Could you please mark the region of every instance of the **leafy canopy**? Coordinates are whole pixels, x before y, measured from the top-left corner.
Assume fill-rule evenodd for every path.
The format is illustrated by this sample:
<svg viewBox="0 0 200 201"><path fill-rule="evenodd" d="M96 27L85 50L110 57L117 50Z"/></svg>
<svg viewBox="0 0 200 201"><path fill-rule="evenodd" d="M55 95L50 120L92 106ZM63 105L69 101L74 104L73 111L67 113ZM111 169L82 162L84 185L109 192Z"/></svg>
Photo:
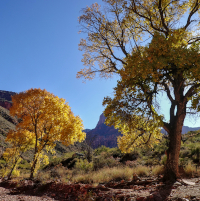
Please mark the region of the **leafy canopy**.
<svg viewBox="0 0 200 201"><path fill-rule="evenodd" d="M104 6L102 7L96 3L82 10L82 14L79 18L79 22L81 26L80 32L86 33L87 35L86 39L81 39L79 46L79 50L84 51L82 61L86 67L78 72L77 76L78 78L83 77L86 79L94 79L96 72L100 73L100 76L105 77L109 77L113 75L113 73L118 73L118 71L123 65L127 65L127 61L123 60L126 58L133 52L140 50L145 44L153 38L156 32L163 34L166 38L170 35L174 34L174 39L179 38L180 33L181 31L182 39L188 44L192 44L200 39L199 31L200 27L200 17L199 0L188 0L186 1L180 0L103 0ZM185 30L187 32L187 36L183 34Z"/></svg>

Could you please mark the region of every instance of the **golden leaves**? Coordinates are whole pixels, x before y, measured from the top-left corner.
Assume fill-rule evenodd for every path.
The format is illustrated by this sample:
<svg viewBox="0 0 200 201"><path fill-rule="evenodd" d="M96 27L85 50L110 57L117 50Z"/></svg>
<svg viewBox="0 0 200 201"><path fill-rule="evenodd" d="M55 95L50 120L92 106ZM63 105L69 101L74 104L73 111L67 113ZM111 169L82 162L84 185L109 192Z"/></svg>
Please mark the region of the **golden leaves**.
<svg viewBox="0 0 200 201"><path fill-rule="evenodd" d="M84 52L82 60L86 68L78 72L77 78L83 77L86 79L93 79L98 71L101 77L105 77L106 78L112 76L112 73L119 73L119 69L124 65L126 65L126 60L128 56L132 51L139 50L143 39L145 40L149 37L155 37L155 31L169 39L169 43L173 48L177 48L183 45L187 46L189 41L198 37L200 27L198 21L194 18L200 11L198 1L194 0L181 1L161 0L136 0L132 1L118 0L105 0L106 5L104 10L99 7L93 5L89 8L84 9L80 22L83 32L89 36L84 40L82 38L79 47ZM160 38L159 40L161 51L156 51L154 55L167 54L168 48L165 46L161 47L162 43ZM154 64L154 59L149 56L149 62ZM179 62L176 65L182 65L183 61L179 57ZM166 61L161 60L156 62L159 65ZM172 54L172 59L176 59L175 55ZM192 29L187 29L193 25ZM86 28L89 23L90 26Z"/></svg>
<svg viewBox="0 0 200 201"><path fill-rule="evenodd" d="M81 131L83 130L83 126L82 121L79 116L74 116L69 105L65 101L65 100L54 95L50 93L45 90L37 89L30 89L25 92L22 92L12 97L13 105L10 110L11 115L16 116L22 120L17 126L17 131L10 131L7 136L6 141L10 142L14 148L18 149L22 152L25 152L26 150L34 147L35 152L34 155L33 163L38 163L42 153L44 149L51 150L55 145L55 141L62 141L66 145L72 144L77 141L83 141L85 138L85 133ZM44 160L47 162L47 159Z"/></svg>

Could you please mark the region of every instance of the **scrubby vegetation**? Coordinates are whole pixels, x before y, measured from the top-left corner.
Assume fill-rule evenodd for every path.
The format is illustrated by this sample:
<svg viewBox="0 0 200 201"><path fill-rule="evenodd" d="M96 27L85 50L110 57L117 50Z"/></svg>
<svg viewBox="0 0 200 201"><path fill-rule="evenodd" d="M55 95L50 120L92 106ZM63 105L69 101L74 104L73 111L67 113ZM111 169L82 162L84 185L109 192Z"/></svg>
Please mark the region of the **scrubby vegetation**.
<svg viewBox="0 0 200 201"><path fill-rule="evenodd" d="M41 166L35 179L43 183L54 181L78 183L84 183L95 184L125 180L126 181L132 180L135 172L139 177L158 176L164 174L164 166L166 162L166 152L168 140L164 137L160 144L154 146L152 149L148 148L137 148L131 153L123 153L117 148L110 148L102 146L92 151L93 154L91 162L87 160L87 157L81 153L69 152L62 155L62 157L51 156L49 164L45 166ZM195 132L190 132L182 136L183 141L181 147L179 165L183 168L179 171L187 177L191 177L200 175L200 168L198 167L199 161L199 152L200 150L199 145L200 137L199 130ZM17 169L13 172L12 177L13 178L27 179L29 175L31 167L29 160L24 159L20 161ZM2 178L5 169L8 167L6 161L3 157L0 161L0 175ZM85 153L84 149L82 153Z"/></svg>

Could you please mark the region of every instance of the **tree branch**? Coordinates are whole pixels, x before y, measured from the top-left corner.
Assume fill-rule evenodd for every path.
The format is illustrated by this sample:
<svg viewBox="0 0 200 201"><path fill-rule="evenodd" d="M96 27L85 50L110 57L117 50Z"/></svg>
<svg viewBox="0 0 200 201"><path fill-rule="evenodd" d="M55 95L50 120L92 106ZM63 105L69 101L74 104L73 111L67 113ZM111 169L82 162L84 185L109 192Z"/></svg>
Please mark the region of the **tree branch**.
<svg viewBox="0 0 200 201"><path fill-rule="evenodd" d="M191 23L192 22L191 19L194 14L198 11L199 6L199 2L198 1L200 0L196 0L195 6L194 6L189 15L187 21L186 25L184 27L185 31Z"/></svg>
<svg viewBox="0 0 200 201"><path fill-rule="evenodd" d="M159 0L159 4L158 7L161 19L162 24L165 29L166 30L165 35L168 36L169 30L169 29L166 24L165 21L163 14L162 4L161 6L161 4L162 0Z"/></svg>

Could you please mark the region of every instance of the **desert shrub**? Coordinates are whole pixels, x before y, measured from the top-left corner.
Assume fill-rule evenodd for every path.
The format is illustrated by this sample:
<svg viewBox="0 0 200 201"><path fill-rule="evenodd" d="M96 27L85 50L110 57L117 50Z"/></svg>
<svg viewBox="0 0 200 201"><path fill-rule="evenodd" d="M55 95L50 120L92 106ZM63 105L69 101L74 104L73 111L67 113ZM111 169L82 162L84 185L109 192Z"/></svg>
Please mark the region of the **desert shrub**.
<svg viewBox="0 0 200 201"><path fill-rule="evenodd" d="M164 166L162 165L163 166L158 165L156 167L155 165L152 169L152 175L157 175L164 174Z"/></svg>
<svg viewBox="0 0 200 201"><path fill-rule="evenodd" d="M187 157L183 157L185 158L179 158L179 165L183 166L187 165L190 159Z"/></svg>
<svg viewBox="0 0 200 201"><path fill-rule="evenodd" d="M158 155L162 155L166 152L164 151L168 149L167 143L168 145L168 139L164 139L166 138L162 139L161 143L157 144L155 144L153 149L155 154L157 155L160 154Z"/></svg>
<svg viewBox="0 0 200 201"><path fill-rule="evenodd" d="M118 158L116 157L121 158L123 154L122 153L120 149L116 147L117 148L112 148L111 147L110 152L114 158Z"/></svg>
<svg viewBox="0 0 200 201"><path fill-rule="evenodd" d="M167 160L167 155L163 155L162 157L161 155L161 164L164 165L166 164Z"/></svg>
<svg viewBox="0 0 200 201"><path fill-rule="evenodd" d="M134 168L138 165L138 162L136 161L129 161L129 160L125 162L125 165L129 167Z"/></svg>
<svg viewBox="0 0 200 201"><path fill-rule="evenodd" d="M87 174L78 174L73 176L72 181L73 182L90 183L97 183L95 184L102 183L106 183L112 181L130 180L132 177L133 173L133 169L128 167L114 167L112 168L103 168L99 170L94 172L94 171Z"/></svg>
<svg viewBox="0 0 200 201"><path fill-rule="evenodd" d="M144 156L141 158L143 162L142 161L141 165L145 165L149 166L158 165L160 164L160 162L157 158L146 156Z"/></svg>
<svg viewBox="0 0 200 201"><path fill-rule="evenodd" d="M38 171L37 176L36 174L35 179L41 182L42 183L46 183L46 182L51 180L52 179L50 171Z"/></svg>
<svg viewBox="0 0 200 201"><path fill-rule="evenodd" d="M182 158L189 157L191 153L190 150L186 149L182 150L180 152L180 157Z"/></svg>
<svg viewBox="0 0 200 201"><path fill-rule="evenodd" d="M137 160L138 164L144 166L146 162L142 159L144 158L138 158Z"/></svg>
<svg viewBox="0 0 200 201"><path fill-rule="evenodd" d="M87 184L93 183L93 176L92 178L93 173L92 175L90 174L79 174L75 175L72 179L73 182L75 182Z"/></svg>
<svg viewBox="0 0 200 201"><path fill-rule="evenodd" d="M194 164L190 161L189 161L187 165L186 165L184 169L187 176L191 177L192 176L193 176L196 170L196 168Z"/></svg>
<svg viewBox="0 0 200 201"><path fill-rule="evenodd" d="M65 177L65 168L60 164L54 167L54 168L50 170L50 174L51 178L57 178L55 179Z"/></svg>
<svg viewBox="0 0 200 201"><path fill-rule="evenodd" d="M93 170L93 162L91 162L89 163L85 158L84 160L80 159L80 160L76 162L75 167L76 170L79 170L85 172L85 173Z"/></svg>
<svg viewBox="0 0 200 201"><path fill-rule="evenodd" d="M134 174L135 173L139 176L149 176L150 172L150 167L144 166L142 165L138 165L137 167L133 169Z"/></svg>
<svg viewBox="0 0 200 201"><path fill-rule="evenodd" d="M96 170L107 167L113 167L118 166L120 165L119 161L112 157L113 156L108 157L104 156L103 151L102 154L98 157L94 158L93 162L94 168L94 170Z"/></svg>
<svg viewBox="0 0 200 201"><path fill-rule="evenodd" d="M102 152L109 153L109 150L110 148L103 145L102 146L94 150L94 155L96 156L101 154Z"/></svg>

